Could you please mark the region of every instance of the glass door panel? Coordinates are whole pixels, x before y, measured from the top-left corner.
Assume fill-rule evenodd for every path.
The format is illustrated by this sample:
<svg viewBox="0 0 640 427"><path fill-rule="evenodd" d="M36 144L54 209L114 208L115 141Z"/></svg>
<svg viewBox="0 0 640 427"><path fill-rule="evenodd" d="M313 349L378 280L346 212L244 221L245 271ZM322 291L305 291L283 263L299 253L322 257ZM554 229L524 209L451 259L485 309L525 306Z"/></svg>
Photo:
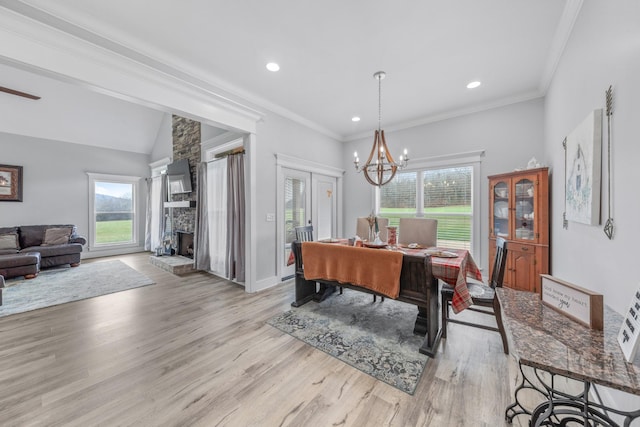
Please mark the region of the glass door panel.
<svg viewBox="0 0 640 427"><path fill-rule="evenodd" d="M509 202L510 190L508 181L499 181L494 185L492 194L493 200L492 206L493 216L493 235L497 237L503 237L508 238L510 229L509 218Z"/></svg>
<svg viewBox="0 0 640 427"><path fill-rule="evenodd" d="M311 224L311 174L299 171L291 170L283 170L284 174L284 185L283 190L284 198L283 202L284 222L284 237L283 258L284 262L283 271L283 277L287 277L294 274L294 265L288 265L291 249L291 243L296 237L295 228L301 226Z"/></svg>
<svg viewBox="0 0 640 427"><path fill-rule="evenodd" d="M515 238L523 240L535 240L534 219L534 195L535 190L534 181L524 178L519 180L515 184Z"/></svg>

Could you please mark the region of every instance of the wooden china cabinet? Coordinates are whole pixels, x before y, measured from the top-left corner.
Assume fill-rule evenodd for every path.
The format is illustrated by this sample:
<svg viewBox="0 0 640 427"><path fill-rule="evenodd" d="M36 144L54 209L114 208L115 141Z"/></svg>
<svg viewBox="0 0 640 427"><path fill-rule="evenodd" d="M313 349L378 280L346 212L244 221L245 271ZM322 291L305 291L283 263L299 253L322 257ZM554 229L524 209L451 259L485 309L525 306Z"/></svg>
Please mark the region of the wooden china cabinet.
<svg viewBox="0 0 640 427"><path fill-rule="evenodd" d="M503 285L510 288L540 293L541 287L540 274L549 274L549 177L548 168L544 167L489 176L489 261L495 258L496 237L501 237L507 240L507 262ZM490 276L494 267L490 262Z"/></svg>

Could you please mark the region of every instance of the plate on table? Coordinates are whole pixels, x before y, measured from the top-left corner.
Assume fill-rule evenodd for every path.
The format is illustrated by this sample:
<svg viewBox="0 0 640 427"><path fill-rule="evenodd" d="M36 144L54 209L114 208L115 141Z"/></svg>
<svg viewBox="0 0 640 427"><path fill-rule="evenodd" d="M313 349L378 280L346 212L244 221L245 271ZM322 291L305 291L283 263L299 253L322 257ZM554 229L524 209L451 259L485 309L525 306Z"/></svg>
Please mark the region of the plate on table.
<svg viewBox="0 0 640 427"><path fill-rule="evenodd" d="M333 239L325 239L320 241L320 242L325 243L339 243L342 241L339 239L331 238Z"/></svg>
<svg viewBox="0 0 640 427"><path fill-rule="evenodd" d="M457 258L458 254L453 252L441 250L427 250L425 253L432 256L432 257L449 258Z"/></svg>
<svg viewBox="0 0 640 427"><path fill-rule="evenodd" d="M406 244L398 245L401 247L411 249L425 249L425 247L417 243L409 243L411 244Z"/></svg>
<svg viewBox="0 0 640 427"><path fill-rule="evenodd" d="M363 242L364 246L370 248L385 248L387 245L387 243L383 243L379 244L371 242Z"/></svg>

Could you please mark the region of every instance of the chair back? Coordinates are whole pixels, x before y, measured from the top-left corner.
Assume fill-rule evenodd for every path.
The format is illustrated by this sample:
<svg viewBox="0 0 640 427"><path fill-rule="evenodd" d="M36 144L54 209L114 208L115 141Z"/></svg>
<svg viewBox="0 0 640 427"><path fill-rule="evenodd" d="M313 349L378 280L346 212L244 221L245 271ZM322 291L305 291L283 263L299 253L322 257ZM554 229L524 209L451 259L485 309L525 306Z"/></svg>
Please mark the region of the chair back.
<svg viewBox="0 0 640 427"><path fill-rule="evenodd" d="M296 240L301 241L299 242L306 241L313 241L313 226L311 225L306 225L308 226L303 226L295 227L296 236Z"/></svg>
<svg viewBox="0 0 640 427"><path fill-rule="evenodd" d="M497 237L496 242L496 251L492 273L490 280L490 287L495 289L497 287L502 287L506 264L507 262L507 244L505 239Z"/></svg>
<svg viewBox="0 0 640 427"><path fill-rule="evenodd" d="M399 232L398 243L401 244L407 244L416 243L425 247L430 247L437 246L437 220L424 218L400 218L398 234Z"/></svg>
<svg viewBox="0 0 640 427"><path fill-rule="evenodd" d="M356 231L356 235L365 240L369 238L369 225L367 217L358 217L357 220ZM380 239L384 242L388 242L388 232L387 227L389 222L389 218L377 217L378 224L379 228L379 235Z"/></svg>

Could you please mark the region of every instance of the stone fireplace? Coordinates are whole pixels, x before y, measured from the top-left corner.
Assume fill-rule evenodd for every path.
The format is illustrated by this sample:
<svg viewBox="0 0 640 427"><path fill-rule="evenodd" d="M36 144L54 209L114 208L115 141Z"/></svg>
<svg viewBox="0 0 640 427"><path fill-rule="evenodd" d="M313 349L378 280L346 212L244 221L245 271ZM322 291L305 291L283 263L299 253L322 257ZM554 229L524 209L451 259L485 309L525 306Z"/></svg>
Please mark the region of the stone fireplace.
<svg viewBox="0 0 640 427"><path fill-rule="evenodd" d="M188 193L172 195L170 202L195 202L197 198L197 166L201 159L201 126L200 122L174 115L172 116L173 162L184 159L188 160L191 178L192 191ZM193 234L195 231L195 207L176 207L172 208L172 222L173 242L178 242L177 230Z"/></svg>
<svg viewBox="0 0 640 427"><path fill-rule="evenodd" d="M176 256L151 256L151 263L156 266L174 274L186 274L194 271L194 241L197 194L197 166L201 159L201 123L180 116L172 115L172 133L173 155L172 162L185 159L188 161L191 180L192 191L188 193L171 194L169 202L165 204L164 212L166 224L165 232L170 233L172 245Z"/></svg>

